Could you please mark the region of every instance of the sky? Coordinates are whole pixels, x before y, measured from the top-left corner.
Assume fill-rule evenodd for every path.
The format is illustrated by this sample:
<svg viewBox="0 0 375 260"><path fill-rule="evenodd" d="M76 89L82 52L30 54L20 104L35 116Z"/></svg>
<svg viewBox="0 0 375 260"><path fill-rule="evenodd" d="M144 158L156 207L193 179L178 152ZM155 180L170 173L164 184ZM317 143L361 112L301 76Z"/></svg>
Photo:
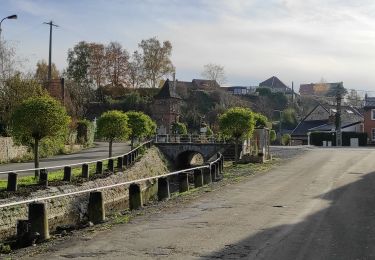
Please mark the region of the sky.
<svg viewBox="0 0 375 260"><path fill-rule="evenodd" d="M320 82L323 78L326 82L336 82L343 81L346 88L375 91L375 1L370 0L132 0L0 0L0 18L13 14L18 14L18 20L5 20L2 24L2 38L16 47L18 56L25 61L25 70L34 70L36 62L43 59L48 60L49 27L43 23L51 20L60 26L53 31L53 61L60 70L66 68L67 51L80 41L107 43L117 41L131 53L137 49L139 41L156 36L161 41L169 40L173 45L172 61L176 69L176 77L180 80L190 81L194 78L200 78L204 64L212 63L224 66L226 75L226 85L235 85L254 86L272 76L276 76L289 86L294 82L297 90L300 83Z"/></svg>

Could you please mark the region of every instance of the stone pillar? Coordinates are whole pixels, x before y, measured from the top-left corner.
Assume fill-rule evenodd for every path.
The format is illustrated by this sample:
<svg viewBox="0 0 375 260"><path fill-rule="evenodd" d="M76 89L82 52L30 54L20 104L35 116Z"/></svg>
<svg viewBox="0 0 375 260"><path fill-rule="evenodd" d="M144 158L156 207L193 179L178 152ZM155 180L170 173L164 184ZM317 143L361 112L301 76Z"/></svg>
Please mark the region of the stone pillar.
<svg viewBox="0 0 375 260"><path fill-rule="evenodd" d="M203 185L203 176L202 171L201 169L197 169L195 170L194 171L194 186L195 188L202 187Z"/></svg>
<svg viewBox="0 0 375 260"><path fill-rule="evenodd" d="M134 150L131 154L132 160L131 159L133 165L134 162L135 164L136 156Z"/></svg>
<svg viewBox="0 0 375 260"><path fill-rule="evenodd" d="M34 202L29 204L28 220L30 224L30 234L32 237L36 235L37 232L39 234L38 239L39 242L42 241L49 239L49 231L48 220L46 204L43 202Z"/></svg>
<svg viewBox="0 0 375 260"><path fill-rule="evenodd" d="M221 170L220 161L217 161L215 164L217 176L218 178L221 173Z"/></svg>
<svg viewBox="0 0 375 260"><path fill-rule="evenodd" d="M90 221L95 224L102 223L105 219L105 215L104 198L103 193L100 191L93 191L95 192L91 192L89 197L88 212L89 221Z"/></svg>
<svg viewBox="0 0 375 260"><path fill-rule="evenodd" d="M64 168L64 172L63 181L71 182L72 180L72 168L69 166L65 166Z"/></svg>
<svg viewBox="0 0 375 260"><path fill-rule="evenodd" d="M40 172L39 180L39 184L44 186L48 186L48 171L45 169L41 169Z"/></svg>
<svg viewBox="0 0 375 260"><path fill-rule="evenodd" d="M169 182L168 177L163 177L158 179L158 200L160 201L171 198L170 197L170 195Z"/></svg>
<svg viewBox="0 0 375 260"><path fill-rule="evenodd" d="M117 160L117 167L119 171L122 171L123 169L123 157L118 157Z"/></svg>
<svg viewBox="0 0 375 260"><path fill-rule="evenodd" d="M9 172L11 173L8 173L7 190L8 191L13 191L13 192L17 191L17 180L18 174L13 172Z"/></svg>
<svg viewBox="0 0 375 260"><path fill-rule="evenodd" d="M90 179L89 178L89 165L87 164L83 164L82 167L82 178Z"/></svg>
<svg viewBox="0 0 375 260"><path fill-rule="evenodd" d="M109 159L108 162L108 170L113 173L115 172L114 169L114 163L113 159Z"/></svg>
<svg viewBox="0 0 375 260"><path fill-rule="evenodd" d="M129 187L129 209L131 210L135 210L141 208L143 205L142 198L142 194L141 189L139 184L131 184Z"/></svg>
<svg viewBox="0 0 375 260"><path fill-rule="evenodd" d="M224 169L224 157L222 154L221 159L221 170L223 173Z"/></svg>
<svg viewBox="0 0 375 260"><path fill-rule="evenodd" d="M96 174L102 174L103 172L103 162L102 161L98 161L96 164Z"/></svg>
<svg viewBox="0 0 375 260"><path fill-rule="evenodd" d="M180 193L188 191L189 189L188 173L184 172L178 174L179 190Z"/></svg>

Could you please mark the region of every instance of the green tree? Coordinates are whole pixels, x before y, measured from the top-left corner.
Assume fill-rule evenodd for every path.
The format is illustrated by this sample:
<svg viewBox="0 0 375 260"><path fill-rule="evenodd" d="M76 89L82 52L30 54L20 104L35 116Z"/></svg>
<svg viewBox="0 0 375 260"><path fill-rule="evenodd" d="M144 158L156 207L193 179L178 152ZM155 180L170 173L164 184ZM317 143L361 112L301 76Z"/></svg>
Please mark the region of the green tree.
<svg viewBox="0 0 375 260"><path fill-rule="evenodd" d="M141 49L141 54L143 58L143 73L144 79L149 87L153 88L157 87L162 77L171 73L175 70L170 59L172 51L172 46L169 41L165 41L161 44L158 39L155 37L146 40L142 40L138 47Z"/></svg>
<svg viewBox="0 0 375 260"><path fill-rule="evenodd" d="M282 145L289 145L291 140L291 135L289 134L284 134L282 137L281 141Z"/></svg>
<svg viewBox="0 0 375 260"><path fill-rule="evenodd" d="M187 133L187 128L185 124L181 122L174 122L171 127L172 133L180 135L186 135Z"/></svg>
<svg viewBox="0 0 375 260"><path fill-rule="evenodd" d="M334 97L338 95L342 96L342 97L348 93L346 92L348 92L346 88L345 89L342 82L339 83L335 86L332 87L327 91L326 96L330 97Z"/></svg>
<svg viewBox="0 0 375 260"><path fill-rule="evenodd" d="M267 127L269 123L267 117L259 113L253 113L254 115L255 123L255 127Z"/></svg>
<svg viewBox="0 0 375 260"><path fill-rule="evenodd" d="M238 151L238 147L241 141L245 138L251 136L254 130L255 122L253 113L250 109L238 107L235 107L228 110L222 115L220 116L219 121L220 131L226 136L234 138L235 142L235 162L237 162L239 158Z"/></svg>
<svg viewBox="0 0 375 260"><path fill-rule="evenodd" d="M35 168L39 168L39 144L42 139L47 138L53 139L62 135L66 136L70 119L66 112L65 108L56 100L48 96L43 96L41 97L36 97L25 100L15 111L12 118L13 124L13 134L16 140L17 141L23 144L29 144L31 139L34 141L33 146ZM38 177L39 171L35 171L36 177Z"/></svg>
<svg viewBox="0 0 375 260"><path fill-rule="evenodd" d="M89 44L83 41L81 41L72 48L74 49L69 49L68 52L67 63L68 61L67 74L68 78L73 79L76 83L81 84L86 83L91 83L89 75L90 61L91 53L92 49L91 49Z"/></svg>
<svg viewBox="0 0 375 260"><path fill-rule="evenodd" d="M25 78L19 73L8 79L0 90L0 120L5 125L5 129L9 129L11 123L11 119L12 115L15 110L22 102L31 97L41 96L47 93L37 81L33 79L29 79ZM7 135L11 134L7 131L3 134Z"/></svg>
<svg viewBox="0 0 375 260"><path fill-rule="evenodd" d="M131 111L124 113L127 115L128 119L128 124L131 130L130 139L131 137L131 144L132 150L134 147L134 143L136 139L140 140L139 139L147 137L155 133L155 129L154 125L156 126L155 124L150 117L142 112Z"/></svg>
<svg viewBox="0 0 375 260"><path fill-rule="evenodd" d="M118 140L126 140L129 136L131 132L128 123L128 118L126 114L120 111L114 110L103 113L97 121L97 133L100 138L106 139L109 143L109 157L112 157L112 149L113 141Z"/></svg>
<svg viewBox="0 0 375 260"><path fill-rule="evenodd" d="M281 122L283 127L287 129L293 129L296 127L297 123L297 116L296 111L292 108L288 108L284 110L283 110L281 118Z"/></svg>
<svg viewBox="0 0 375 260"><path fill-rule="evenodd" d="M45 60L40 60L42 61L38 61L36 65L37 68L36 69L35 76L34 74L35 79L42 83L49 81L48 80L48 65ZM57 69L55 64L53 63L52 62L51 69L51 75L52 79L58 79L59 77L59 72Z"/></svg>

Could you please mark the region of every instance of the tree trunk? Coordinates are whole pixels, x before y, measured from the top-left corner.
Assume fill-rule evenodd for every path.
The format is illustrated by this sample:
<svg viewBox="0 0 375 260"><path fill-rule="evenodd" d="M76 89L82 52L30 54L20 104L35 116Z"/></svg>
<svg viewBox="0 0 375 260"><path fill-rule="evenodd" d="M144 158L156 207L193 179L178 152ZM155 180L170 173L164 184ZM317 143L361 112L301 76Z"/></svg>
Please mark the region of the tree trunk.
<svg viewBox="0 0 375 260"><path fill-rule="evenodd" d="M34 168L39 168L39 139L35 138L34 141ZM39 176L39 170L35 170L35 178L38 178Z"/></svg>
<svg viewBox="0 0 375 260"><path fill-rule="evenodd" d="M135 139L133 136L131 139L131 149L134 149L134 143Z"/></svg>
<svg viewBox="0 0 375 260"><path fill-rule="evenodd" d="M237 163L239 158L238 151L239 139L236 139L235 144L235 163Z"/></svg>
<svg viewBox="0 0 375 260"><path fill-rule="evenodd" d="M112 148L113 140L110 140L109 143L109 157L112 157Z"/></svg>

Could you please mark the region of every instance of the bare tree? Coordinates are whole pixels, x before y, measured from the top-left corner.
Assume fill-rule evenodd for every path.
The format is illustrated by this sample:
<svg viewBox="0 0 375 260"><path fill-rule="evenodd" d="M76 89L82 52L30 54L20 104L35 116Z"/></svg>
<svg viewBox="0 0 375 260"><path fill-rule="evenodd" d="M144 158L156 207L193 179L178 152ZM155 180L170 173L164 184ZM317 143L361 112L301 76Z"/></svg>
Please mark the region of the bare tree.
<svg viewBox="0 0 375 260"><path fill-rule="evenodd" d="M130 86L133 88L137 88L142 86L144 78L144 73L143 58L141 54L139 52L135 51L132 56L129 65L129 70Z"/></svg>
<svg viewBox="0 0 375 260"><path fill-rule="evenodd" d="M105 62L106 55L105 54L105 48L103 44L95 43L89 43L90 54L89 57L89 62L88 73L93 82L96 86L96 88L98 88L104 85L106 81Z"/></svg>
<svg viewBox="0 0 375 260"><path fill-rule="evenodd" d="M126 87L129 83L129 55L127 51L123 49L120 43L116 42L111 42L106 48L105 62L106 70L106 74L108 82L113 86L121 86Z"/></svg>
<svg viewBox="0 0 375 260"><path fill-rule="evenodd" d="M209 64L204 65L204 69L202 73L202 76L206 79L210 80L214 80L220 85L226 82L224 67L220 65L211 63Z"/></svg>
<svg viewBox="0 0 375 260"><path fill-rule="evenodd" d="M15 75L17 70L18 65L20 65L18 61L17 61L15 49L6 42L0 40L0 84L4 84L5 81Z"/></svg>
<svg viewBox="0 0 375 260"><path fill-rule="evenodd" d="M170 58L172 50L172 44L168 41L164 41L162 45L158 39L156 37L146 40L142 40L139 46L142 52L141 54L143 58L144 70L144 80L148 86L154 88L158 86L160 80L165 76L172 73L174 70L174 68Z"/></svg>

